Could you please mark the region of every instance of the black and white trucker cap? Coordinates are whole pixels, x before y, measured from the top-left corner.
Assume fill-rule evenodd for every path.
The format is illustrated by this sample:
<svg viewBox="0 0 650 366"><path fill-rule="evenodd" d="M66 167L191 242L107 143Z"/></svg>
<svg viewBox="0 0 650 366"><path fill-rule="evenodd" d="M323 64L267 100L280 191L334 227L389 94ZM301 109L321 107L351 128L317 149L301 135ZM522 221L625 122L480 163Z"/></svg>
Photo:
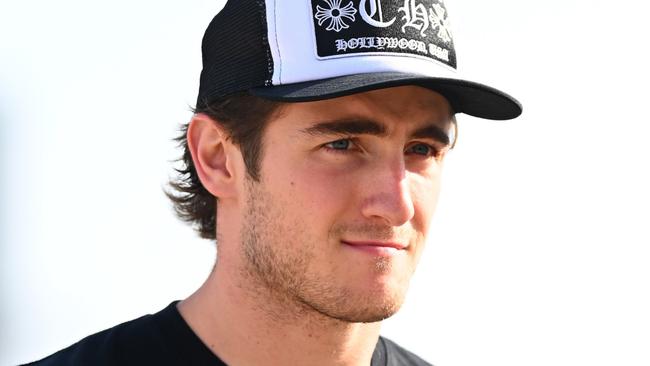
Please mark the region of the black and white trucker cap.
<svg viewBox="0 0 650 366"><path fill-rule="evenodd" d="M513 119L522 113L521 104L508 94L488 86L459 78L456 72L457 60L446 7L442 0L229 0L208 26L202 43L203 63L197 109L201 109L213 101L235 93L247 91L251 94L276 101L295 102L321 100L382 88L404 85L418 85L438 92L447 98L455 112L493 120Z"/></svg>

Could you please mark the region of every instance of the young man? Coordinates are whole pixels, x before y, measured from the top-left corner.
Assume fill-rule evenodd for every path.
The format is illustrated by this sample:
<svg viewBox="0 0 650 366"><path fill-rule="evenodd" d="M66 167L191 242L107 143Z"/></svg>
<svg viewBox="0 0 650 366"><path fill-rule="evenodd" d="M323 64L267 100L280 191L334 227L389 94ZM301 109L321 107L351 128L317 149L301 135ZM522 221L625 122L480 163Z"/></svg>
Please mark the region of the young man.
<svg viewBox="0 0 650 366"><path fill-rule="evenodd" d="M428 363L379 335L380 321L394 314L400 307L423 249L436 202L443 160L455 137L456 112L492 119L516 118L522 109L515 99L487 86L450 77L457 63L443 3L436 0L406 1L354 1L348 0L274 1L230 0L209 26L203 39L203 69L196 112L181 138L186 168L170 194L180 217L195 225L201 236L217 240L218 258L210 277L193 295L160 311L95 334L35 364L44 365L421 365Z"/></svg>

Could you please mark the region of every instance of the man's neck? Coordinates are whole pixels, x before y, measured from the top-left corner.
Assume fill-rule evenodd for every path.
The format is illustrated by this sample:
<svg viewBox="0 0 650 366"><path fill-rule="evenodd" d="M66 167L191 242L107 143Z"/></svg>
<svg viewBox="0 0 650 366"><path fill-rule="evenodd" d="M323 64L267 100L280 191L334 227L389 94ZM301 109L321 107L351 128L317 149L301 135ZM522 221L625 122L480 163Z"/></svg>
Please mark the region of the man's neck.
<svg viewBox="0 0 650 366"><path fill-rule="evenodd" d="M262 286L243 279L234 268L227 268L229 263L219 263L201 288L177 306L179 311L190 327L210 350L226 363L233 366L262 364L269 365L369 365L379 334L380 323L350 323L331 318L295 301L280 300Z"/></svg>

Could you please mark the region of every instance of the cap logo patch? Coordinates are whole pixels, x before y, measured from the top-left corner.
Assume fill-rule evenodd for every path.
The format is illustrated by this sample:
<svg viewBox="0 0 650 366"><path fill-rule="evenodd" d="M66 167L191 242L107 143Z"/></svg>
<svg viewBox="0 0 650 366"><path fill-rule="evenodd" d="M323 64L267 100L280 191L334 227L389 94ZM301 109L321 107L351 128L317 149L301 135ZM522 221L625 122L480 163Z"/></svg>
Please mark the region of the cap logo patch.
<svg viewBox="0 0 650 366"><path fill-rule="evenodd" d="M424 57L440 62L455 69L456 65L456 56L446 8L442 0L312 0L312 4L317 52L318 58L324 58L387 53Z"/></svg>

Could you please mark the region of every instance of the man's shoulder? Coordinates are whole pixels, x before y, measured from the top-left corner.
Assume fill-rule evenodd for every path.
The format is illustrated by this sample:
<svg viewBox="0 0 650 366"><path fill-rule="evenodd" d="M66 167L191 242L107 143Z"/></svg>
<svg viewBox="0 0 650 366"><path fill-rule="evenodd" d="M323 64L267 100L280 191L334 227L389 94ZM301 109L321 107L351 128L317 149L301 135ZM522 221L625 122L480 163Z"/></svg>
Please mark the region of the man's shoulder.
<svg viewBox="0 0 650 366"><path fill-rule="evenodd" d="M391 366L432 366L432 364L424 360L418 356L402 347L396 343L384 337L380 337L373 358L372 365ZM384 351L382 356L381 352L382 348Z"/></svg>
<svg viewBox="0 0 650 366"><path fill-rule="evenodd" d="M176 302L172 302L168 307L157 313L143 316L91 335L68 347L40 360L23 366L70 366L91 365L95 366L168 365L193 364L202 365L223 365L222 361L213 355L201 342L181 318L176 308ZM380 337L372 357L372 366L423 366L431 364L387 338Z"/></svg>
<svg viewBox="0 0 650 366"><path fill-rule="evenodd" d="M155 314L150 314L128 321L86 337L76 343L45 358L25 365L25 366L76 365L96 365L100 366L123 365L164 364L163 360L168 362L171 355L167 354L164 333L158 318L162 312Z"/></svg>

